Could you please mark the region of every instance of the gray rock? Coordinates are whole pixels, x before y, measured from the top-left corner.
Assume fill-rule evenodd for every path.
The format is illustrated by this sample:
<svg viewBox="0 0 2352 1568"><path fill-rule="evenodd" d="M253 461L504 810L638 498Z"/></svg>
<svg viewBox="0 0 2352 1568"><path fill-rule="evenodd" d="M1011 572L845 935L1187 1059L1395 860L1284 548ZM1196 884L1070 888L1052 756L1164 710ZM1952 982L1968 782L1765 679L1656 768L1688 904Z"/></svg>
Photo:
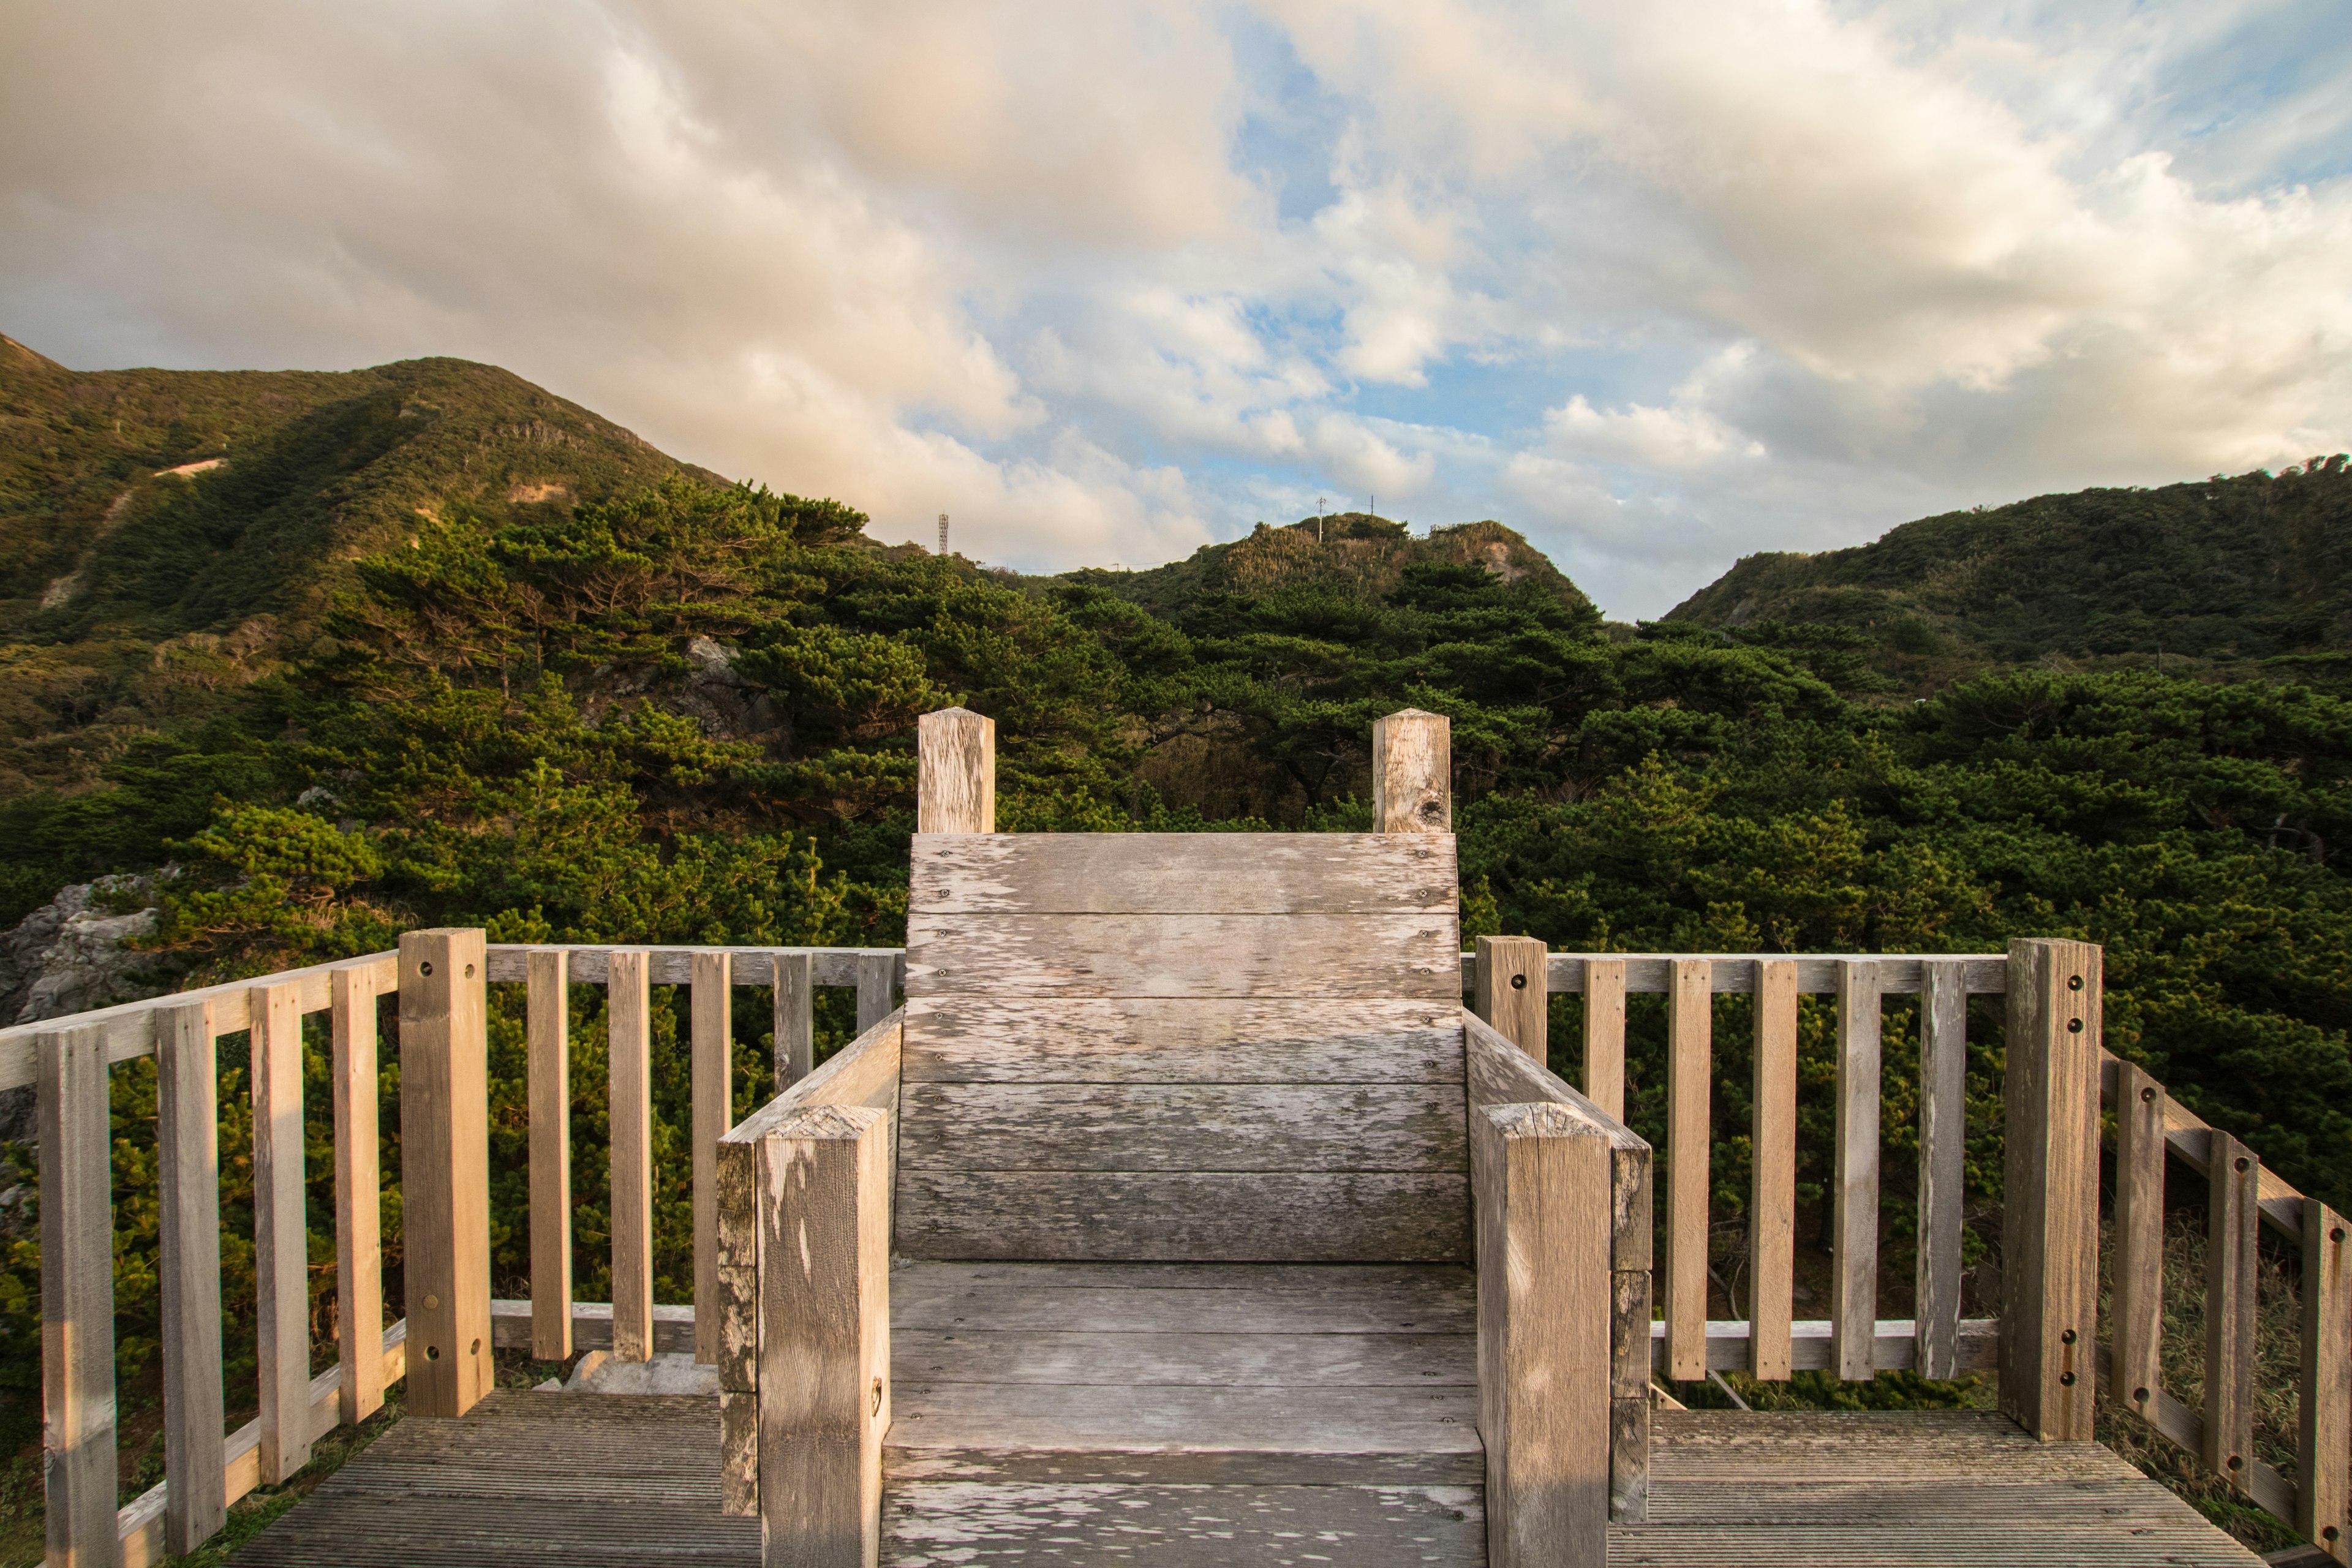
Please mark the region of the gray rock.
<svg viewBox="0 0 2352 1568"><path fill-rule="evenodd" d="M100 901L117 902L124 893L143 902L152 897L154 878L121 875L68 887L0 937L0 1020L24 1025L169 992L176 965L170 957L137 951L130 943L156 931L159 910L153 904L128 912L110 912ZM29 1089L0 1092L0 1139L29 1138L34 1132L33 1096Z"/></svg>

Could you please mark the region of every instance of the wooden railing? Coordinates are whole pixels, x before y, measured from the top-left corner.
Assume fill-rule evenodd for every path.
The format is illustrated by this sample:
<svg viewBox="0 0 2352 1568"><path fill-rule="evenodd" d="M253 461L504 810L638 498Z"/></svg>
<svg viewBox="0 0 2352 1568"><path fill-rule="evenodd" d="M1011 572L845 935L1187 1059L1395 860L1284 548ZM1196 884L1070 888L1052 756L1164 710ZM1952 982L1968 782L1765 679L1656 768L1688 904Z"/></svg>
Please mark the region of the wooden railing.
<svg viewBox="0 0 2352 1568"><path fill-rule="evenodd" d="M368 1417L404 1376L412 1413L458 1415L491 1385L491 1347L528 1345L542 1358L604 1345L625 1359L677 1349L717 1360L716 1320L652 1300L650 984L692 986L697 1298L716 1299L715 1143L730 1121L731 988L766 985L772 993L777 1079L787 1085L810 1074L816 986L856 987L860 1029L888 1014L903 959L899 950L489 946L478 930L407 932L399 950L0 1030L0 1088L37 1087L47 1554L51 1565L144 1564L198 1547L223 1525L227 1507L257 1485L280 1483L306 1465L320 1434ZM156 1058L165 1480L118 1510L110 1068L151 1054ZM220 1037L250 1032L259 1415L224 1439L216 1052ZM567 984L604 984L609 996L614 1302L572 1300ZM529 1300L492 1300L487 1223L487 984L526 985L532 1263ZM311 1375L302 1100L302 1021L327 1015L334 1136L339 1363ZM383 1330L377 1118L379 1002L398 998L405 1318Z"/></svg>

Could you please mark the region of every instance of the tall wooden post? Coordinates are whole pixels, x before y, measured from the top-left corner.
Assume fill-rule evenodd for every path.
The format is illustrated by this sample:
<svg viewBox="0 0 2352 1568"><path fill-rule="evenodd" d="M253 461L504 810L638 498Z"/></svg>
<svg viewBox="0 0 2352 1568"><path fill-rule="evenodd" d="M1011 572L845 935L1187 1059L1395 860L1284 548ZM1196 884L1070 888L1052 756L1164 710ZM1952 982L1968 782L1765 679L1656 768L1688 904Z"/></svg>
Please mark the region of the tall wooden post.
<svg viewBox="0 0 2352 1568"><path fill-rule="evenodd" d="M695 1351L697 1362L716 1364L720 1352L717 1163L719 1142L731 1127L731 962L728 952L696 952L691 966L691 1111L695 1285Z"/></svg>
<svg viewBox="0 0 2352 1568"><path fill-rule="evenodd" d="M1540 1064L1548 1064L1548 949L1541 940L1529 937L1483 936L1476 939L1473 992L1473 1012Z"/></svg>
<svg viewBox="0 0 2352 1568"><path fill-rule="evenodd" d="M1867 1380L1874 1375L1877 1285L1882 1083L1881 982L1876 963L1866 959L1839 962L1836 1004L1838 1057L1835 1080L1832 1332L1832 1368L1842 1380Z"/></svg>
<svg viewBox="0 0 2352 1568"><path fill-rule="evenodd" d="M610 1255L613 1313L612 1356L618 1362L645 1362L654 1356L651 1085L649 963L646 950L615 950L608 955L607 999Z"/></svg>
<svg viewBox="0 0 2352 1568"><path fill-rule="evenodd" d="M532 1355L539 1360L568 1360L572 1353L572 1231L568 992L569 957L563 949L534 949L526 955L526 1009L532 1330Z"/></svg>
<svg viewBox="0 0 2352 1568"><path fill-rule="evenodd" d="M399 952L404 1273L408 1331L407 1413L412 1415L458 1417L492 1387L488 1171L486 957L484 932L478 929L436 929L403 933Z"/></svg>
<svg viewBox="0 0 2352 1568"><path fill-rule="evenodd" d="M1664 1275L1667 1376L1677 1381L1697 1381L1706 1378L1711 1172L1711 1035L1712 963L1706 959L1671 960L1667 997L1668 1060L1666 1266Z"/></svg>
<svg viewBox="0 0 2352 1568"><path fill-rule="evenodd" d="M224 1430L215 1035L209 1003L196 1000L166 1007L157 1016L159 1205L166 1467L164 1549L174 1555L192 1553L226 1523Z"/></svg>
<svg viewBox="0 0 2352 1568"><path fill-rule="evenodd" d="M1450 721L1445 716L1408 709L1375 721L1373 728L1373 813L1375 831L1385 833L1450 833L1452 829Z"/></svg>
<svg viewBox="0 0 2352 1568"><path fill-rule="evenodd" d="M259 1473L265 1484L281 1484L310 1461L308 1238L305 1210L302 1029L298 983L255 986L249 994L257 1333L259 1382Z"/></svg>
<svg viewBox="0 0 2352 1568"><path fill-rule="evenodd" d="M2091 1440L2096 1382L2095 1372L2102 953L2096 945L2067 941L2018 938L2009 946L2002 1322L2000 1350L2000 1397L2004 1413L2043 1440Z"/></svg>
<svg viewBox="0 0 2352 1568"><path fill-rule="evenodd" d="M961 707L921 715L918 730L919 776L917 832L925 834L992 833L995 830L993 721Z"/></svg>
<svg viewBox="0 0 2352 1568"><path fill-rule="evenodd" d="M114 1362L109 1085L103 1026L83 1026L37 1037L43 1386L47 1561L49 1568L107 1568L120 1560L116 1525L117 1439Z"/></svg>
<svg viewBox="0 0 2352 1568"><path fill-rule="evenodd" d="M334 1135L338 1321L341 1326L338 1405L341 1421L356 1426L383 1406L385 1378L383 1322L378 1043L379 1010L373 967L355 965L333 970L330 982L330 1064Z"/></svg>
<svg viewBox="0 0 2352 1568"><path fill-rule="evenodd" d="M2307 1539L2318 1543L2339 1563L2352 1563L2347 1474L2347 1454L2352 1451L2352 1239L2344 1218L2317 1199L2304 1202L2303 1276L2303 1379L2299 1416L2298 1524Z"/></svg>

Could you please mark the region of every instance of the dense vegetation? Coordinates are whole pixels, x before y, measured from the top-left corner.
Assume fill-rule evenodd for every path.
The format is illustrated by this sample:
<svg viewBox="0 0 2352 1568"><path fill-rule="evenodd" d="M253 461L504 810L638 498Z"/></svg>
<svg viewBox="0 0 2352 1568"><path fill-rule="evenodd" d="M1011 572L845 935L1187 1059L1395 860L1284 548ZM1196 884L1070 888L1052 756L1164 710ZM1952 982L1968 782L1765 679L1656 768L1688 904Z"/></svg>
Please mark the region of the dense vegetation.
<svg viewBox="0 0 2352 1568"><path fill-rule="evenodd" d="M1342 828L1365 825L1370 721L1408 703L1452 717L1466 931L1530 931L1561 950L1990 951L2013 934L2071 934L2106 944L2109 1040L2305 1189L2352 1208L2352 900L2342 847L2352 823L2352 703L2297 679L2221 682L2125 668L1996 667L1915 700L1891 693L1878 639L1863 627L1769 620L1616 627L1510 531L1488 522L1418 538L1355 516L1269 529L1159 572L1028 580L866 540L854 510L672 473L586 504L442 504L336 572L272 668L223 682L191 721L127 723L77 782L19 789L0 809L10 908L20 912L70 879L175 861L156 942L197 979L383 948L405 925L484 924L497 940L892 943L902 937L916 715L961 701L998 722L1000 826L1009 829ZM131 1407L152 1393L152 1075L116 1073L122 1375ZM575 1245L584 1295L596 1293L605 1238L601 997L575 994ZM493 1019L494 1266L506 1294L525 1265L520 1023L506 998ZM659 1013L659 1299L688 1300L684 1066L675 1011ZM1889 1009L1887 1314L1906 1306L1914 1026ZM0 1380L20 1415L37 1400L37 1252L22 1209L0 1290ZM1981 1219L1999 1199L1999 1018L1985 1010L1976 1030L1970 1193ZM1821 1214L1831 1068L1826 1013L1806 1006L1802 1202ZM1717 1143L1718 1276L1737 1306L1747 1148L1734 1134ZM1746 1003L1725 997L1717 1013L1718 1128L1747 1122ZM225 1238L244 1235L242 1082L232 1047L224 1076ZM1659 1017L1636 1005L1631 1120L1660 1131ZM230 1247L233 1378L250 1376L250 1256ZM759 1010L738 1009L739 1100L766 1093ZM2340 464L2260 483L2281 494L2338 495ZM386 1064L386 1173L397 1173L396 1055ZM319 1269L320 1339L331 1335L331 1271ZM316 1162L312 1214L325 1226L329 1173ZM1574 1002L1559 999L1554 1038L1574 1038ZM397 1304L397 1191L385 1204ZM1937 1397L1898 1382L1865 1397Z"/></svg>

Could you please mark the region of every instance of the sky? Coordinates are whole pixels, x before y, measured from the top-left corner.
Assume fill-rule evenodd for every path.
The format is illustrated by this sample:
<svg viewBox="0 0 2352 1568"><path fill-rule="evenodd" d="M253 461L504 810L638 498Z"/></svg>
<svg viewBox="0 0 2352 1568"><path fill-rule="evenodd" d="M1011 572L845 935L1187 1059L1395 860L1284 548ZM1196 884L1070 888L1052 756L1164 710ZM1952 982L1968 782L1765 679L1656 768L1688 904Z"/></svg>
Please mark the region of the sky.
<svg viewBox="0 0 2352 1568"><path fill-rule="evenodd" d="M74 367L346 368L436 353L497 363L719 473L862 508L877 538L931 542L942 510L959 552L1025 570L1159 563L1268 522L1369 506L1420 528L1492 517L1519 529L1619 619L1657 617L1748 552L1849 546L1916 516L2094 485L2151 484L2293 463L2352 444L2352 0L1869 5L1802 0L1275 0L1229 5L1086 0L433 0L37 5L0 6L0 330Z"/></svg>

